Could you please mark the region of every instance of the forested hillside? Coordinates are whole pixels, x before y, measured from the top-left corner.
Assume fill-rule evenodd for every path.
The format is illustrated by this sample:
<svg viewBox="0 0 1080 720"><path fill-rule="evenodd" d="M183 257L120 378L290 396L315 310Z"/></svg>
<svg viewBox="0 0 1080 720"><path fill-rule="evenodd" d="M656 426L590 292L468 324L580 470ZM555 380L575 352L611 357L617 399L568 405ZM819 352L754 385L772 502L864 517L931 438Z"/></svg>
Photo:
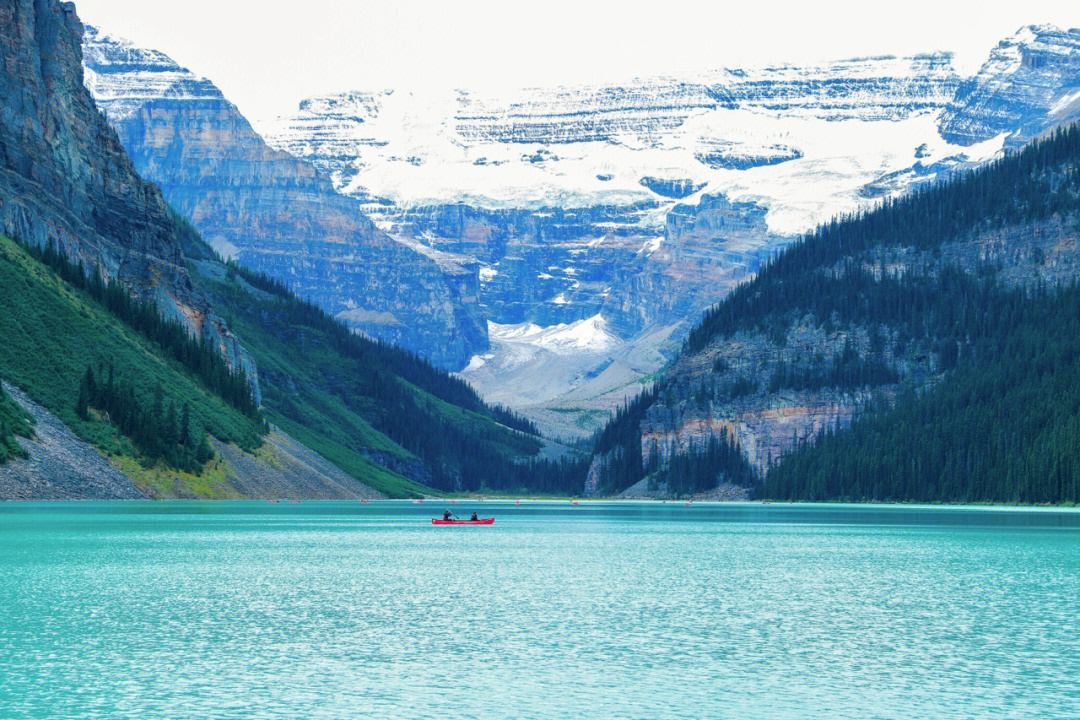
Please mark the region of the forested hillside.
<svg viewBox="0 0 1080 720"><path fill-rule="evenodd" d="M768 473L762 495L774 498L812 500L873 500L1056 503L1080 501L1080 288L1074 284L1059 290L1001 290L986 298L992 303L957 345L961 350L953 368L938 384L920 393L905 391L892 408L885 404L870 405L847 429L827 432L807 442Z"/></svg>
<svg viewBox="0 0 1080 720"><path fill-rule="evenodd" d="M708 312L686 341L682 354L652 390L655 398L623 416L600 439L594 473L602 487L619 488L706 446L702 437L717 436L754 449L755 488L766 496L815 500L838 499L1059 502L1080 500L1080 406L1073 390L1080 367L1077 219L1080 208L1080 129L1073 125L987 166L887 202L876 210L823 225L766 265L758 276ZM741 456L702 482L714 484L719 476L747 478ZM623 437L617 448L604 447L604 437Z"/></svg>
<svg viewBox="0 0 1080 720"><path fill-rule="evenodd" d="M586 467L585 460L544 460L537 457L543 444L530 422L503 408L485 405L469 385L408 352L352 333L313 304L297 299L280 283L231 263L223 272L219 264L201 263L195 277L228 319L259 365L264 409L269 420L358 478L393 496L421 493L425 487L441 491L480 490L524 490L549 493L580 492Z"/></svg>
<svg viewBox="0 0 1080 720"><path fill-rule="evenodd" d="M281 285L237 266L222 264L204 252L193 273L260 367L263 410L256 405L249 380L242 369L231 370L215 347L194 338L178 322L166 319L154 306L136 300L119 284L103 281L96 268L83 268L52 248L25 248L6 238L0 244L0 336L0 375L17 385L85 439L108 454L135 461L137 482L152 493L162 492L163 476L181 479L180 494L230 493L223 482L216 492L208 478L221 469L205 467L214 456L207 435L250 452L258 451L269 421L325 457L353 477L390 496L416 496L436 490L517 489L550 492L580 492L584 462L539 460L542 443L529 422L504 409L485 405L468 385L405 351L355 335L314 306L296 298ZM23 454L13 437L33 432L19 406L6 396L0 399L0 440L5 458Z"/></svg>

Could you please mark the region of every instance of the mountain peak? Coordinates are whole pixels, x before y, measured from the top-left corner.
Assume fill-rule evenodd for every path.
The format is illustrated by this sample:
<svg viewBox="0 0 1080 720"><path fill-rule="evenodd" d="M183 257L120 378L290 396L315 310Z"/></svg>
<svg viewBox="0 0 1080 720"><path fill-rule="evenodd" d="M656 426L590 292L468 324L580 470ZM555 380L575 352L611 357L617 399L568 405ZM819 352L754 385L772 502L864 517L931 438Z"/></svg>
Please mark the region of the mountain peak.
<svg viewBox="0 0 1080 720"><path fill-rule="evenodd" d="M160 98L223 100L223 95L215 85L205 78L196 75L160 51L138 47L126 39L108 34L93 26L87 24L84 29L83 46L84 81L100 108L113 123L130 117L149 101Z"/></svg>
<svg viewBox="0 0 1080 720"><path fill-rule="evenodd" d="M1074 96L1080 89L1080 29L1063 30L1052 24L1023 26L1013 35L999 42L977 74L963 83L941 117L940 128L943 137L950 142L969 145L1008 133L1007 144L1016 147L1050 127L1080 114L1071 110L1061 113L1073 104Z"/></svg>
<svg viewBox="0 0 1080 720"><path fill-rule="evenodd" d="M342 195L311 164L268 147L237 108L208 80L195 75L161 52L139 47L91 28L85 33L86 84L141 172L159 185L169 203L195 226L218 252L283 281L354 329L424 354L437 364L458 368L487 345L486 328L476 316L473 286L478 282L475 265L451 267L396 241L375 227L356 199Z"/></svg>

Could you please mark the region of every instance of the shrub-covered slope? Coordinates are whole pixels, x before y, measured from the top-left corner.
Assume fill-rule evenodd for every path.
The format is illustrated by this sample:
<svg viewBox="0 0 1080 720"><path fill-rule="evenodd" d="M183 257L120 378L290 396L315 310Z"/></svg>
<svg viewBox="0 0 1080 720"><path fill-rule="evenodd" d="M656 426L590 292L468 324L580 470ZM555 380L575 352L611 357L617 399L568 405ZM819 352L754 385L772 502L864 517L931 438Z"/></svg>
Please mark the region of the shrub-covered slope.
<svg viewBox="0 0 1080 720"><path fill-rule="evenodd" d="M33 427L28 413L5 392L2 386L0 386L0 465L12 457L23 457L25 453L18 443L16 437L31 437L33 433Z"/></svg>
<svg viewBox="0 0 1080 720"><path fill-rule="evenodd" d="M144 465L200 473L202 463L179 463L177 454L167 458L166 452L194 454L206 431L221 440L251 450L260 445L264 422L250 405L250 399L227 401L220 392L231 372L224 369L219 386L196 371L199 360L196 343L184 349L193 355L185 361L164 342L139 329L134 316L123 317L90 292L64 280L57 271L8 238L0 239L0 374L66 423L78 436L111 455L139 459ZM166 322L150 307L131 303L123 306L131 311ZM96 375L98 388L92 397L86 397L84 385L89 372ZM134 430L149 425L161 433L143 434ZM142 438L168 444L149 446Z"/></svg>

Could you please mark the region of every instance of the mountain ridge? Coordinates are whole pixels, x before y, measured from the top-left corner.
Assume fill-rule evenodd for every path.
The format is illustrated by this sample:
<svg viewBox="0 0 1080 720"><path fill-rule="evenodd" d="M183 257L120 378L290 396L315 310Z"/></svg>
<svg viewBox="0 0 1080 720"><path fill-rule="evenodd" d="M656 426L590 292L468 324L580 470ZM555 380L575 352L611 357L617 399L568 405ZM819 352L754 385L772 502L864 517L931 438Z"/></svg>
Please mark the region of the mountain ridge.
<svg viewBox="0 0 1080 720"><path fill-rule="evenodd" d="M396 91L356 91L305 99L294 116L259 125L269 145L308 160L327 175L336 189L353 197L389 237L430 258L454 277L471 276L459 294L470 299L472 326L495 328L529 322L548 327L581 322L599 314L618 339L604 355L559 355L498 340L463 357L461 374L488 396L515 403L554 434L581 435L581 422L612 409L669 360L697 315L804 230L838 212L851 212L998 154L1007 140L1006 130L955 145L940 134L947 107L955 117L978 116L983 106L956 95L965 83L986 84L994 62L975 80L959 77L949 53L927 53L909 57L877 56L813 65L714 70L683 77L649 78L616 85L523 90L494 96L465 89L425 95ZM543 392L543 403L509 398L500 386L537 373L548 373L558 392ZM355 307L338 310L345 321L393 325L396 311ZM113 92L99 88L105 103L145 104L153 92ZM336 287L319 298L328 307L341 292ZM1022 76L1013 85L1035 82Z"/></svg>
<svg viewBox="0 0 1080 720"><path fill-rule="evenodd" d="M471 355L486 348L486 326L478 319L475 301L477 281L475 264L445 264L389 237L375 227L356 200L340 195L312 165L267 146L242 115L209 80L195 76L160 52L139 48L87 26L83 40L87 85L141 173L156 182L171 205L195 226L216 251L288 283L299 295L307 296L357 330L419 352L451 370L463 366Z"/></svg>
<svg viewBox="0 0 1080 720"><path fill-rule="evenodd" d="M41 248L52 241L86 265L95 264L109 277L117 279L137 295L153 302L199 335L217 343L232 363L256 378L257 370L222 318L215 314L189 281L183 251L189 240L183 227L176 224L157 187L139 177L113 131L97 111L83 84L81 26L72 4L14 2L0 10L0 30L17 41L5 44L0 84L0 100L8 110L0 119L0 136L4 141L0 188L7 200L0 208L0 231Z"/></svg>

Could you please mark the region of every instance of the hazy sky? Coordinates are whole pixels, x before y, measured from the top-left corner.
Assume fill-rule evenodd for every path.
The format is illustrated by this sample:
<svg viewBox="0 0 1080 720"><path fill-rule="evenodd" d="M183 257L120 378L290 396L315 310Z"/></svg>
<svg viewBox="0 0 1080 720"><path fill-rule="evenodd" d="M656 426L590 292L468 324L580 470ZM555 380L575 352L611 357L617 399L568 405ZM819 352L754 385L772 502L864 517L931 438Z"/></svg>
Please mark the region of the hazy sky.
<svg viewBox="0 0 1080 720"><path fill-rule="evenodd" d="M843 0L821 3L774 0L748 2L610 1L566 0L470 2L366 2L352 0L76 0L81 19L143 46L159 49L193 71L212 80L253 122L292 112L303 97L352 89L424 89L429 86L487 88L591 83L734 66L752 66L784 62L800 63L858 56L951 50L963 72L976 70L996 42L1026 24L1052 23L1065 27L1080 27L1080 0L987 1L983 0Z"/></svg>

